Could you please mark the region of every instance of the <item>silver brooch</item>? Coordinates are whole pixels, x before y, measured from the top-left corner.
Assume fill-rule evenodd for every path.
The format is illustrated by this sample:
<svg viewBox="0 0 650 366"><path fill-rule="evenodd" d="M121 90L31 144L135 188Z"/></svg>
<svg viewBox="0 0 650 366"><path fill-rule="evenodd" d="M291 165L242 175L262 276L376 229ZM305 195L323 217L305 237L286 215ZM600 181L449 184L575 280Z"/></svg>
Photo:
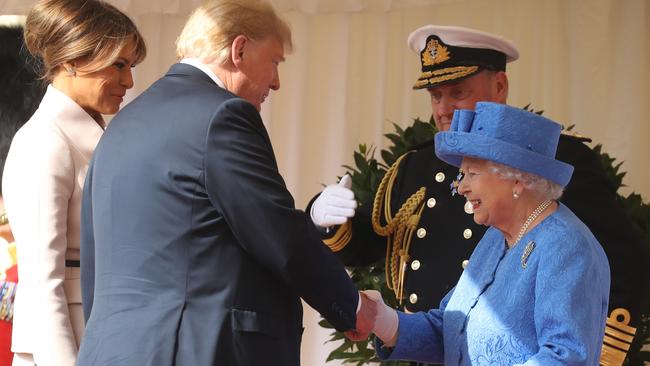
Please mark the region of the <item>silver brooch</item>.
<svg viewBox="0 0 650 366"><path fill-rule="evenodd" d="M452 197L457 194L458 194L458 190L460 183L464 177L464 173L463 171L459 169L459 172L455 180L452 181L450 185L451 193Z"/></svg>
<svg viewBox="0 0 650 366"><path fill-rule="evenodd" d="M521 260L521 265L523 269L527 269L527 261L531 253L532 253L536 246L535 241L530 241L526 246L522 255Z"/></svg>

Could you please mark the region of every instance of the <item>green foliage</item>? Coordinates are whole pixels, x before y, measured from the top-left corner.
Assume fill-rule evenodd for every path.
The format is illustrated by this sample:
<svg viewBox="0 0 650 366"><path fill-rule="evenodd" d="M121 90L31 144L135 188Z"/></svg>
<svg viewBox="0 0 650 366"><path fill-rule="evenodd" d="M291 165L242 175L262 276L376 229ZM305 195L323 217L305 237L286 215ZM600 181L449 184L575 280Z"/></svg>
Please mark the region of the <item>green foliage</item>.
<svg viewBox="0 0 650 366"><path fill-rule="evenodd" d="M413 120L413 124L405 129L394 123L395 132L384 135L393 143L388 149L381 150L379 154L382 160L380 163L375 157L375 147L360 144L358 150L354 152L354 157L355 167L344 165L352 179L352 188L360 205L372 205L376 191L384 175L390 166L402 155L413 147L431 140L435 134L436 130L432 119L428 122L424 122L418 118Z"/></svg>
<svg viewBox="0 0 650 366"><path fill-rule="evenodd" d="M619 193L618 198L622 205L624 210L643 240L647 245L646 249L650 250L650 205L644 203L641 196L635 193L631 193L627 197L623 196ZM624 364L631 366L643 365L650 362L650 351L641 351L644 345L650 345L650 299L648 299L639 322L634 321L638 325L634 340L631 346L626 360ZM616 163L616 159L607 154L602 151L602 145L598 144L592 149L601 156L600 157L609 179L614 188L618 189L625 186L622 181L626 173L619 170L624 162Z"/></svg>
<svg viewBox="0 0 650 366"><path fill-rule="evenodd" d="M361 144L354 154L355 167L345 166L352 179L352 189L355 193L360 205L372 205L376 191L387 169L402 155L413 147L431 140L437 131L432 118L428 123L416 118L411 126L404 129L394 123L395 132L384 135L393 143L388 148L380 151L381 162L375 158L375 148ZM398 366L409 365L409 362L380 362L376 356L373 348L374 334L369 340L358 342L351 341L335 330L327 342L342 342L340 346L331 353L326 361L339 360L346 364L362 365L373 363L385 366ZM384 259L370 266L349 268L354 283L361 289L374 289L380 291L387 304L397 309L402 308L396 301L393 293L386 285ZM644 203L640 195L632 193L625 197L619 193L618 198L635 227L639 232L650 250L650 205ZM632 366L643 365L650 360L650 351L641 351L644 345L650 345L650 303L648 303L638 327L634 341L628 353L625 365ZM616 163L616 159L603 152L600 144L592 148L600 156L611 185L617 191L624 186L623 179L626 173L621 170L623 162ZM327 321L323 320L319 324L325 328L334 329ZM536 111L528 105L523 109L539 114L544 111ZM573 126L568 126L567 131L572 130Z"/></svg>
<svg viewBox="0 0 650 366"><path fill-rule="evenodd" d="M624 176L627 174L624 172L619 172L623 162L617 163L619 164L614 164L616 159L611 157L606 153L602 152L602 146L603 145L599 144L591 149L599 155L600 155L602 163L608 176L610 182L614 188L622 187L626 186L622 183Z"/></svg>

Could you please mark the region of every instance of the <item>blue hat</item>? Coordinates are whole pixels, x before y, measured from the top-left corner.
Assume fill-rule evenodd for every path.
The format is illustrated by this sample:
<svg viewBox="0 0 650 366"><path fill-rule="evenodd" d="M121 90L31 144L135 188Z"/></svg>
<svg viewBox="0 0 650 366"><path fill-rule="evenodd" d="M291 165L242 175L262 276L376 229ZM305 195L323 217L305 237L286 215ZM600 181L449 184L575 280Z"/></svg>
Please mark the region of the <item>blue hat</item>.
<svg viewBox="0 0 650 366"><path fill-rule="evenodd" d="M492 161L543 177L564 187L570 180L574 167L555 159L558 141L562 129L560 125L544 117L518 108L496 103L478 102L474 111L468 110L456 110L449 130L445 132L438 132L435 136L436 155L442 160L459 168L463 157L467 156Z"/></svg>

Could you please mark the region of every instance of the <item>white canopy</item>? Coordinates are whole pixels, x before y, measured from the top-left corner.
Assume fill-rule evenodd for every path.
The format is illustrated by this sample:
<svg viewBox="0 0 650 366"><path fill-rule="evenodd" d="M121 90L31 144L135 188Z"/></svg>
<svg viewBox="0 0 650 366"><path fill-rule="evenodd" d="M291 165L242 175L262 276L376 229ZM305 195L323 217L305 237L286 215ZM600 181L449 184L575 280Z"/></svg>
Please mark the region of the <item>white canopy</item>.
<svg viewBox="0 0 650 366"><path fill-rule="evenodd" d="M411 7L453 2L458 0L269 0L279 12L297 11L309 14L338 13L347 12L384 12ZM108 0L114 5L133 16L138 15L160 14L177 15L185 15L201 3L201 0ZM0 0L0 7L6 12L11 12L19 14L27 11L36 0Z"/></svg>

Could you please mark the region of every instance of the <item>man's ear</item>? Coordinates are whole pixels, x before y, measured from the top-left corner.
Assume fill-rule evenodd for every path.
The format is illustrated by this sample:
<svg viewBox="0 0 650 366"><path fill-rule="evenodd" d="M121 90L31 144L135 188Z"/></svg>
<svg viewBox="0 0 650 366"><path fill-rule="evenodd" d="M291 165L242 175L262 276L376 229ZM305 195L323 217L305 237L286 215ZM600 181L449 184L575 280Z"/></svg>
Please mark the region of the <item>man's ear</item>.
<svg viewBox="0 0 650 366"><path fill-rule="evenodd" d="M239 68L244 57L246 47L249 41L247 37L243 35L238 35L233 41L231 45L231 61L235 67Z"/></svg>
<svg viewBox="0 0 650 366"><path fill-rule="evenodd" d="M495 76L496 99L501 103L506 103L508 95L508 81L507 74L503 71L498 71Z"/></svg>

